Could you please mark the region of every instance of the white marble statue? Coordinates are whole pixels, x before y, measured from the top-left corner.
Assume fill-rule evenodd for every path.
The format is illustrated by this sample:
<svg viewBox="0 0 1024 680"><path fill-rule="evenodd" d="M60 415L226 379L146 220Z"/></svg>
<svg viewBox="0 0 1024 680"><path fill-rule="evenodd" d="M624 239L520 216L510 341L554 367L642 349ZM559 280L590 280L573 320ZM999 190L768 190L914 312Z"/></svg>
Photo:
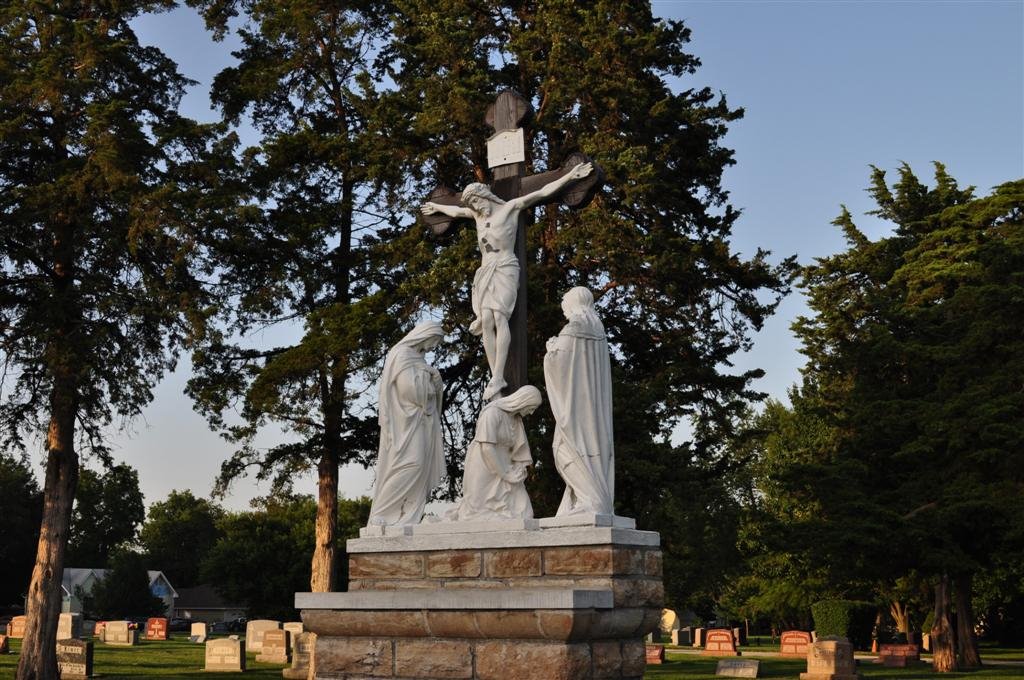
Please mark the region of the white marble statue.
<svg viewBox="0 0 1024 680"><path fill-rule="evenodd" d="M580 163L565 175L533 192L506 202L492 193L486 184L474 183L467 186L462 193L462 202L466 207L427 202L420 209L425 216L439 212L454 218L471 218L475 221L478 244L482 258L481 266L476 271L472 287L472 305L476 318L471 325L470 331L482 337L491 377L484 393L484 399L489 400L498 395L505 386L504 373L511 337L508 322L515 306L518 291L520 265L514 252L520 211L547 201L569 183L587 176L593 171L592 163Z"/></svg>
<svg viewBox="0 0 1024 680"><path fill-rule="evenodd" d="M596 313L592 293L585 287L575 287L563 295L562 310L568 322L557 336L548 341L544 365L547 393L556 424L553 447L555 465L567 485L557 516L587 513L614 514L614 462L612 392L609 349L603 325Z"/></svg>
<svg viewBox="0 0 1024 680"><path fill-rule="evenodd" d="M380 437L374 494L368 525L394 525L417 524L423 519L424 508L431 490L440 483L444 469L441 426L442 386L439 372L425 361L424 354L438 345L445 333L439 323L430 321L418 325L395 345L388 353L379 385L379 413Z"/></svg>
<svg viewBox="0 0 1024 680"><path fill-rule="evenodd" d="M528 466L533 463L522 418L532 412L543 402L538 388L527 385L508 396L487 403L483 408L477 422L475 436L466 455L463 483L463 497L456 508L450 510L446 518L452 521L474 521L520 519L531 519L533 515L532 505L524 484Z"/></svg>

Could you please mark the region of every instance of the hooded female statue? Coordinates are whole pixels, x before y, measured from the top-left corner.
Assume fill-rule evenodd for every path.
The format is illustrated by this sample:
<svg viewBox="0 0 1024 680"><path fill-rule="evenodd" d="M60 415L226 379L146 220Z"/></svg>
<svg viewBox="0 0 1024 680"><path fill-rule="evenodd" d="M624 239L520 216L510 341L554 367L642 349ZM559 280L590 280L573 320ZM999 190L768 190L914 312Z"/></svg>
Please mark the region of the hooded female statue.
<svg viewBox="0 0 1024 680"><path fill-rule="evenodd" d="M424 354L438 345L445 333L439 323L432 321L419 324L388 352L379 384L379 412L380 438L374 495L368 525L418 524L422 519L425 505L431 490L441 482L444 466L440 417L442 401L442 385L438 371L426 363Z"/></svg>
<svg viewBox="0 0 1024 680"><path fill-rule="evenodd" d="M562 309L568 322L557 336L548 341L544 364L547 392L556 423L553 445L555 465L567 486L557 516L585 513L614 514L614 458L611 373L609 349L603 325L596 313L592 293L585 287L574 287L563 296Z"/></svg>
<svg viewBox="0 0 1024 680"><path fill-rule="evenodd" d="M447 520L464 521L506 519L529 519L533 517L532 505L524 484L526 469L533 462L521 417L531 413L543 402L538 388L527 385L508 396L489 402L483 407L477 422L475 436L466 455L463 483L463 497L458 506L447 514Z"/></svg>

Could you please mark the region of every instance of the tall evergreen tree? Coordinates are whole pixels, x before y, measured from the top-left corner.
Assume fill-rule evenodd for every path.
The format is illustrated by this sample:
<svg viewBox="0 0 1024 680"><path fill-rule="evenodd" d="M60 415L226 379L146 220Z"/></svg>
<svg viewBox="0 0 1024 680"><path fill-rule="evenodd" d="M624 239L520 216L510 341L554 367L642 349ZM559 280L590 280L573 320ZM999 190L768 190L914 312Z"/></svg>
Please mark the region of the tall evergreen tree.
<svg viewBox="0 0 1024 680"><path fill-rule="evenodd" d="M175 112L187 82L159 50L139 45L129 23L141 13L171 7L171 0L106 3L87 1L13 0L0 6L0 348L4 363L0 421L7 443L22 446L42 433L47 455L42 526L27 602L28 624L17 671L20 680L58 678L54 642L61 601L60 586L78 469L79 443L103 455L102 433L114 418L132 418L151 399L153 383L175 363L176 350L189 336L184 322L203 301L191 273L196 250L191 220L185 218L193 155L202 147L199 131Z"/></svg>
<svg viewBox="0 0 1024 680"><path fill-rule="evenodd" d="M201 10L218 37L229 30L229 18L240 15L238 65L224 70L214 79L212 98L230 124L248 118L262 137L257 146L243 151L238 167L231 169L238 202L218 236L225 311L218 331L194 358L196 373L188 387L199 409L240 448L223 466L218 485L221 491L252 466L260 479L274 478L276 490L288 489L293 475L313 469L319 480L316 545L312 558L310 586L313 591L336 590L336 514L339 466L353 461L368 462L376 442L376 420L362 397L382 350L381 342L405 321L376 282L385 263L374 259L381 225L395 220L378 207L377 186L395 180L392 147L375 125L379 100L369 63L386 27L383 3L371 1L337 4L271 0L189 0ZM253 443L261 427L271 422L286 427L294 438L266 449ZM254 330L282 328L273 347L255 343L248 337ZM241 423L225 419L225 413L241 402ZM304 327L299 338L287 337L299 323Z"/></svg>
<svg viewBox="0 0 1024 680"><path fill-rule="evenodd" d="M564 324L558 303L570 286L585 285L594 291L612 345L615 400L617 511L663 531L670 600L681 606L709 598L723 583L701 564L733 560L738 508L724 474L734 466L722 446L747 401L759 397L750 384L762 371L730 372L730 357L742 350L788 288L793 261L774 266L760 249L747 260L734 252L728 240L738 215L721 184L723 170L733 163L732 152L721 144L729 123L743 115L710 89L686 87L700 60L684 51L690 32L682 23L656 20L648 2L489 2L396 0L391 39L378 60L395 86L393 98L410 115L387 118L387 138L406 144L400 156L413 183L401 186L395 203L412 212L438 182L457 189L488 176L484 141L490 133L483 114L498 91L511 87L532 103L535 113L526 130L529 172L559 167L571 152L581 151L597 161L607 177L605 188L587 209L572 214L552 205L540 210L528 231L528 359L530 383L543 386L542 360L546 341ZM480 258L470 228L435 241L417 225L394 241L393 258L405 261L404 277L393 283L444 314L455 341L437 350L445 383L449 440L449 495L457 495L462 457L472 433L486 371L479 341L468 333L471 316L469 283ZM526 421L538 465L528 484L537 514L554 512L564 486L556 474L550 452L551 415L544 408ZM692 418L693 435L676 444L671 434Z"/></svg>
<svg viewBox="0 0 1024 680"><path fill-rule="evenodd" d="M804 387L837 435L832 455L820 469L843 470L843 494L815 483L814 496L830 520L875 512L875 529L907 546L898 556L862 555L868 562L921 571L935 582L935 620L932 630L936 670L978 664L970 599L972 577L1020 534L1024 431L1019 416L1024 404L1022 350L1018 320L1024 312L1024 181L1005 183L987 197L975 200L972 189L961 189L938 163L934 188L927 188L905 165L895 186L889 186L882 171L875 169L870 190L879 207L874 213L895 225L893 235L872 242L859 230L846 210L836 221L850 244L845 252L822 259L807 269L803 280L814 315L794 324L808 358ZM832 521L833 537L845 536L850 524ZM954 650L951 611L956 608L959 648Z"/></svg>

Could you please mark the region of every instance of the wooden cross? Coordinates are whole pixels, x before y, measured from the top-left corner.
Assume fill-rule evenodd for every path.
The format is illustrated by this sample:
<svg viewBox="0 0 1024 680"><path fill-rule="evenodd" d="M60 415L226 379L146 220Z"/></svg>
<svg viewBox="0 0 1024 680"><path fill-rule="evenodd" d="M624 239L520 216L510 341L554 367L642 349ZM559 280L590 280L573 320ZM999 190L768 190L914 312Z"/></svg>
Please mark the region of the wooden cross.
<svg viewBox="0 0 1024 680"><path fill-rule="evenodd" d="M502 394L509 394L527 383L527 370L526 227L529 220L525 212L519 216L515 250L519 265L519 284L515 307L509 322L511 339L504 377L507 385ZM530 193L563 176L579 163L592 162L586 155L578 152L571 154L558 169L531 175L526 174L526 154L523 148L520 161L513 150L510 162L502 162L501 158L491 160L492 179L491 191L505 201ZM504 90L486 110L485 121L496 131L490 142L500 142L502 137L516 137L519 125L527 120L532 113L532 108L527 100L513 90ZM581 209L589 203L603 182L603 171L594 163L594 171L588 176L571 184L549 202L559 202L572 209ZM444 234L455 222L465 221L438 213L422 217L436 235ZM447 187L438 186L427 200L438 204L460 205L460 194Z"/></svg>

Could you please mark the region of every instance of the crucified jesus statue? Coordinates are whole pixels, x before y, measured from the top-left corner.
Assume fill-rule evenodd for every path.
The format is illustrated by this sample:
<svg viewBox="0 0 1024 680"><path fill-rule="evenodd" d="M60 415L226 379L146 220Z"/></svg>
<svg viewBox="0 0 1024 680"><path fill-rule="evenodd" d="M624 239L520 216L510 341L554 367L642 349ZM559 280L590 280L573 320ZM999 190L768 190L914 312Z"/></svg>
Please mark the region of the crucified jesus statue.
<svg viewBox="0 0 1024 680"><path fill-rule="evenodd" d="M588 162L575 165L571 171L531 193L505 201L494 194L486 184L472 183L465 188L461 197L462 206L428 202L420 208L424 215L443 214L453 218L468 218L474 220L482 262L475 274L472 287L472 307L476 317L470 327L471 332L482 337L491 377L484 393L484 399L489 400L497 396L506 385L504 374L511 336L508 322L516 303L520 265L515 253L515 244L520 212L546 202L570 183L588 176L593 170L592 164Z"/></svg>

